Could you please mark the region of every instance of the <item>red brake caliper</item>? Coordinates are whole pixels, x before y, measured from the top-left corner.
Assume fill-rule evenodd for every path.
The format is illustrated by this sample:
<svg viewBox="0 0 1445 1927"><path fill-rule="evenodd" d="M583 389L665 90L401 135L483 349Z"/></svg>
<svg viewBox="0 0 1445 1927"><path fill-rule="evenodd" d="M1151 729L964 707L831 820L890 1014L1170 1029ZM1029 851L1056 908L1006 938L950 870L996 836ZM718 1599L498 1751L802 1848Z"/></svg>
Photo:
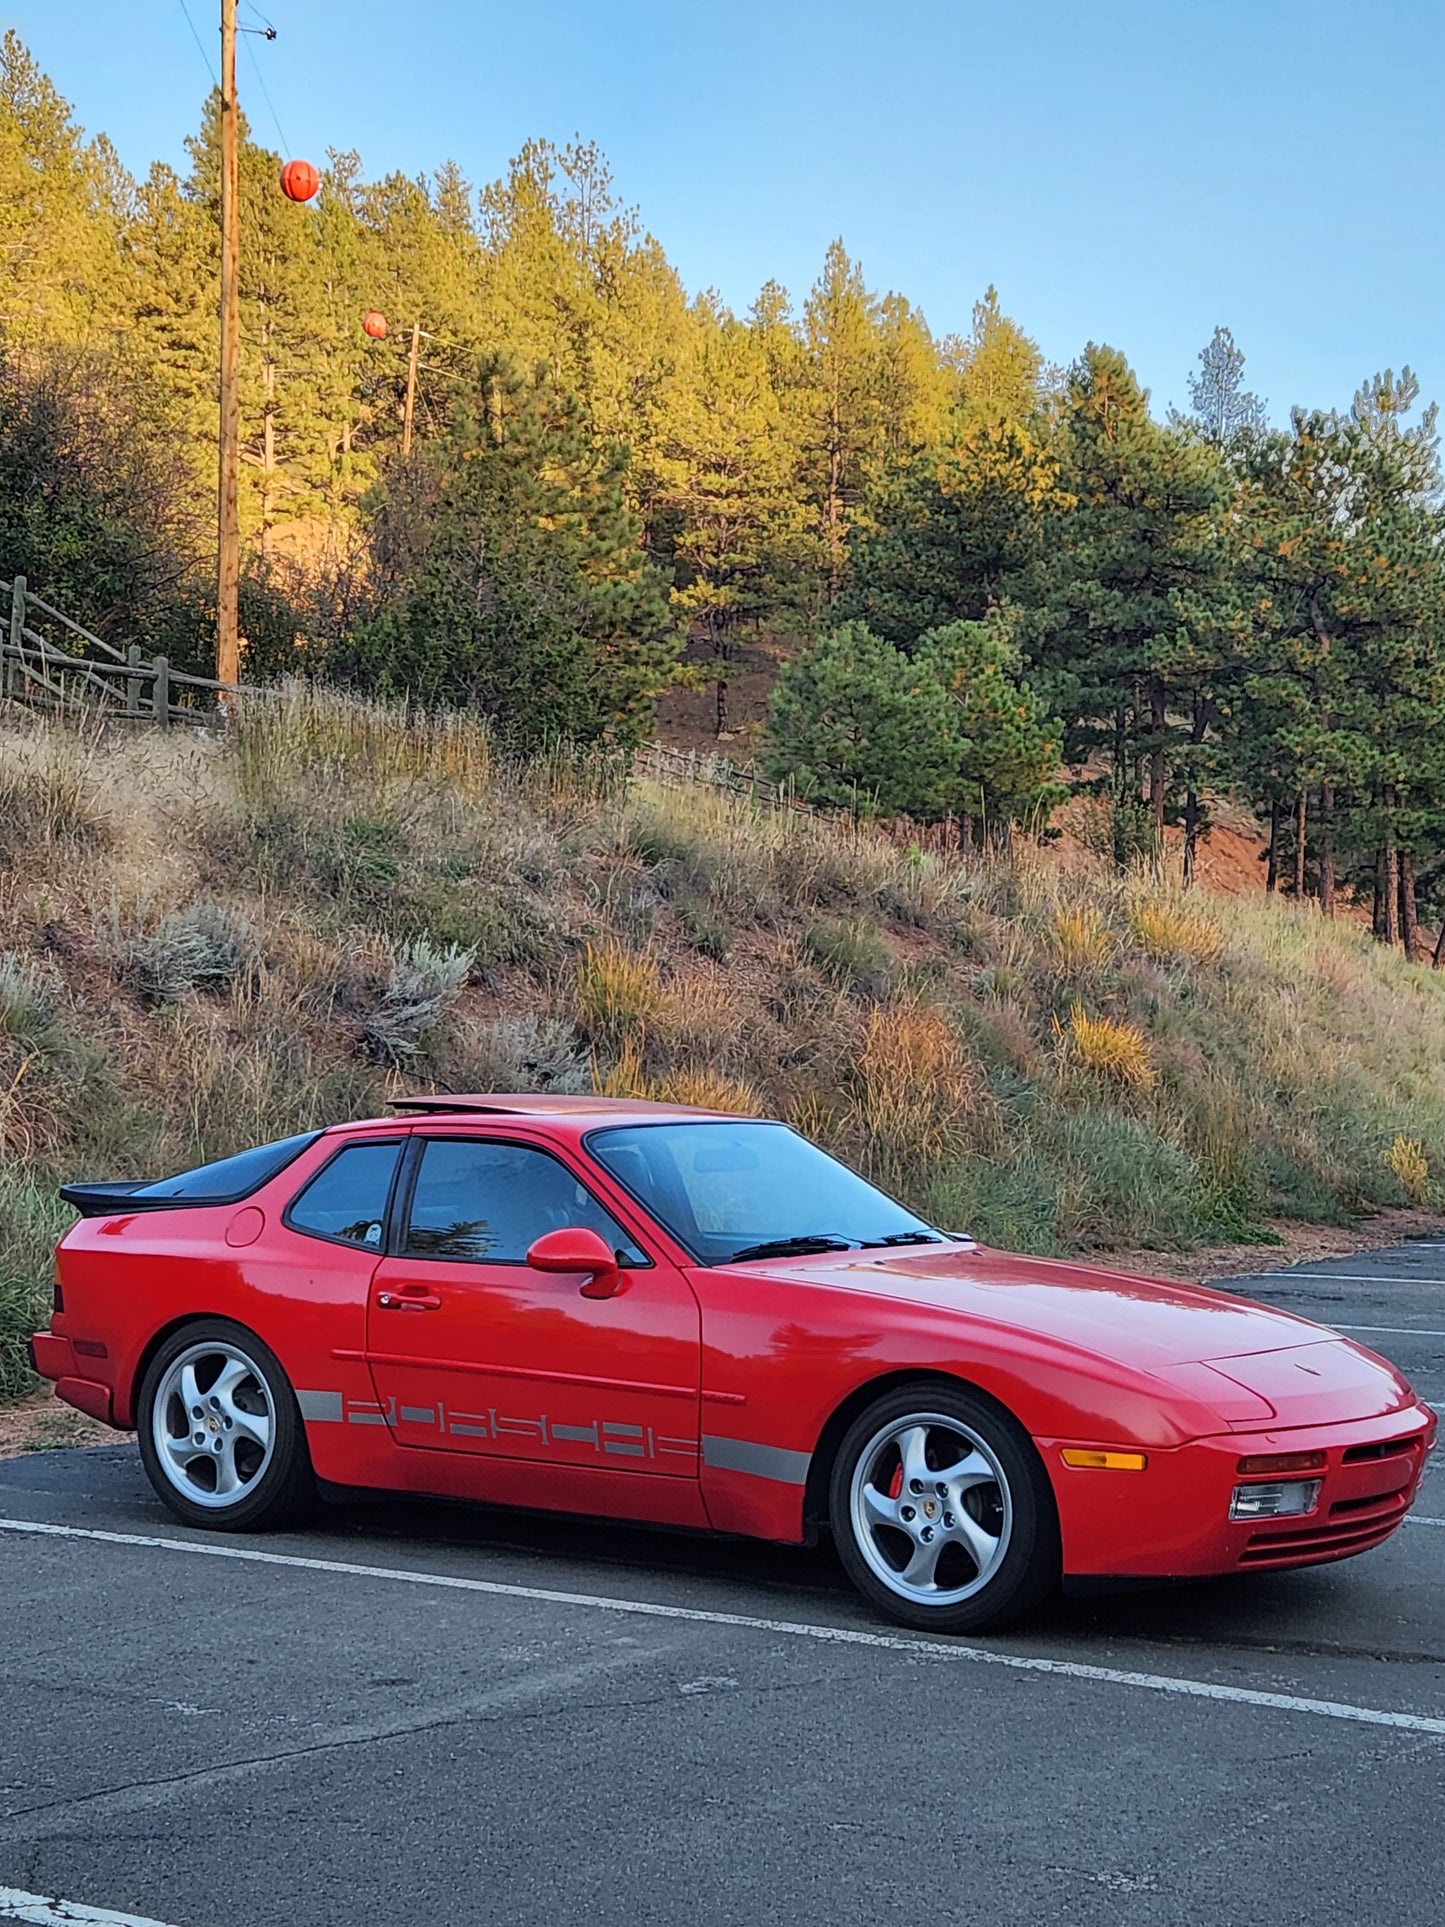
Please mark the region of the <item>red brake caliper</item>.
<svg viewBox="0 0 1445 1927"><path fill-rule="evenodd" d="M895 1500L900 1497L903 1489L903 1470L901 1458L894 1471L886 1496Z"/></svg>

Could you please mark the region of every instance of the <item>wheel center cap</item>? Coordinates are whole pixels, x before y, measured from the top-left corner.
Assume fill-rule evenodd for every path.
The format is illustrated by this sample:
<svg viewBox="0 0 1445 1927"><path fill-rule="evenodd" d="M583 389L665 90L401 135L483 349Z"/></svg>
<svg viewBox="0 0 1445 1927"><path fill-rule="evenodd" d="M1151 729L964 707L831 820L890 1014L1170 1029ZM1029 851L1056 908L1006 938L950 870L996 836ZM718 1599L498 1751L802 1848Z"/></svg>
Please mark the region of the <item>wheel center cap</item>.
<svg viewBox="0 0 1445 1927"><path fill-rule="evenodd" d="M937 1514L939 1509L935 1500L927 1499L923 1501L921 1509L925 1518L931 1521Z"/></svg>
<svg viewBox="0 0 1445 1927"><path fill-rule="evenodd" d="M205 1421L206 1428L210 1433L214 1434L220 1431L221 1427L221 1423L219 1419L213 1415L208 1415Z"/></svg>

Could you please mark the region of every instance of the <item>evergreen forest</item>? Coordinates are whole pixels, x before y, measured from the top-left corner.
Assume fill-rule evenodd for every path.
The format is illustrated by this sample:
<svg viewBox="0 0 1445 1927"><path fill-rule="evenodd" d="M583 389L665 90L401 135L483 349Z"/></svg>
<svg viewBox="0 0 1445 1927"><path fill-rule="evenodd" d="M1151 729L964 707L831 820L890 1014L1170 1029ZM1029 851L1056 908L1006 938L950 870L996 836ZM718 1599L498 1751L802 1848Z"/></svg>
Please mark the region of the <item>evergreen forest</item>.
<svg viewBox="0 0 1445 1927"><path fill-rule="evenodd" d="M706 690L717 737L817 803L955 825L963 842L1042 832L1069 787L1094 790L1107 848L1121 866L1170 846L1187 882L1223 798L1253 810L1267 841L1260 888L1366 908L1380 940L1441 962L1420 928L1445 914L1445 527L1435 417L1409 370L1365 371L1349 408L1297 404L1273 427L1225 326L1201 350L1185 411L1160 419L1120 347L1091 343L1056 367L986 286L964 334L937 334L904 295L876 290L838 239L807 290L767 283L742 315L708 291L688 291L589 143L528 142L502 179L478 188L455 169L369 181L359 154L332 152L312 204L279 193L280 158L247 130L242 155L243 674L250 680L297 674L429 708L469 708L515 745L647 742L669 687ZM206 103L183 174L161 164L133 180L103 135L88 136L13 32L0 49L0 565L107 639L138 642L202 673L211 664L218 182L217 100ZM738 736L729 695L739 654L763 638L781 666L764 729ZM407 371L415 342L414 436L403 452Z"/></svg>

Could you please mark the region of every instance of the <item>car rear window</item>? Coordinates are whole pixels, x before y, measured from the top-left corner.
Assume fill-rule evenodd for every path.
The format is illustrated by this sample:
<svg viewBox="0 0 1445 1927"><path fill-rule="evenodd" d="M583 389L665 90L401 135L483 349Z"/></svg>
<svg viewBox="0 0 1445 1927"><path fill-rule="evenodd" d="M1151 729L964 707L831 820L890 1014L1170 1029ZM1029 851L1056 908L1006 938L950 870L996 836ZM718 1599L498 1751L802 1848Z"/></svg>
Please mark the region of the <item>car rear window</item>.
<svg viewBox="0 0 1445 1927"><path fill-rule="evenodd" d="M303 1189L285 1213L285 1222L296 1231L377 1250L381 1247L388 1199L402 1145L401 1140L356 1143L341 1149Z"/></svg>
<svg viewBox="0 0 1445 1927"><path fill-rule="evenodd" d="M193 1169L182 1174L139 1187L130 1196L175 1199L199 1204L232 1202L260 1188L318 1140L321 1132L308 1132L256 1148Z"/></svg>

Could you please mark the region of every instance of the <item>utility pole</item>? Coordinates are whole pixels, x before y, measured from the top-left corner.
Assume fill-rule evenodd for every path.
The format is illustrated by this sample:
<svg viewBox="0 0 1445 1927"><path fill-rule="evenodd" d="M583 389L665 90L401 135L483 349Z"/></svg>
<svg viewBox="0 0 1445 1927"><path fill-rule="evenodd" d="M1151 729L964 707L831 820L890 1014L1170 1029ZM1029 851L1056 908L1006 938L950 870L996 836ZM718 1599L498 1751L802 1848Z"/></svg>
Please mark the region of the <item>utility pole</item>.
<svg viewBox="0 0 1445 1927"><path fill-rule="evenodd" d="M402 458L405 462L410 457L413 429L420 339L422 333L419 319L414 323L411 336L404 410L402 440Z"/></svg>
<svg viewBox="0 0 1445 1927"><path fill-rule="evenodd" d="M239 450L239 113L236 91L236 0L221 0L220 233L220 353L218 467L218 558L216 679L229 685L239 682L239 511L238 488ZM228 709L235 699L222 693L221 706Z"/></svg>

